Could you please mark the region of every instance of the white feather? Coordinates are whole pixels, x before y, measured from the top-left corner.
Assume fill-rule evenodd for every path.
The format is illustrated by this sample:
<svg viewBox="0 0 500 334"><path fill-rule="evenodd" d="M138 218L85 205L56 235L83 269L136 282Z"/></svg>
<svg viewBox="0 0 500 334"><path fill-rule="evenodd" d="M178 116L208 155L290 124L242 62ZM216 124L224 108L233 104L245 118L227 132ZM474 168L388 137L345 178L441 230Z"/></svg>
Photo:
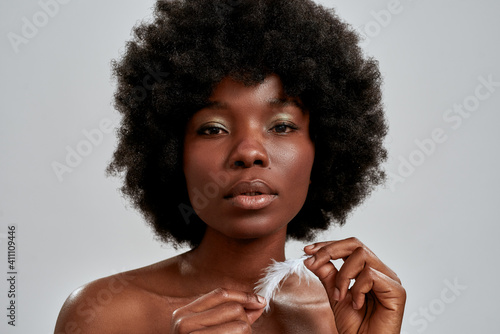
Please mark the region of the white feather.
<svg viewBox="0 0 500 334"><path fill-rule="evenodd" d="M274 298L281 288L284 281L293 274L297 274L299 278L299 284L301 279L305 279L309 285L310 279L317 278L304 264L304 260L312 256L304 256L298 259L290 259L283 262L278 262L274 260L272 264L265 269L265 276L258 281L256 286L254 289L255 293L262 296L266 299L267 303L265 308L265 312L270 311L270 301Z"/></svg>

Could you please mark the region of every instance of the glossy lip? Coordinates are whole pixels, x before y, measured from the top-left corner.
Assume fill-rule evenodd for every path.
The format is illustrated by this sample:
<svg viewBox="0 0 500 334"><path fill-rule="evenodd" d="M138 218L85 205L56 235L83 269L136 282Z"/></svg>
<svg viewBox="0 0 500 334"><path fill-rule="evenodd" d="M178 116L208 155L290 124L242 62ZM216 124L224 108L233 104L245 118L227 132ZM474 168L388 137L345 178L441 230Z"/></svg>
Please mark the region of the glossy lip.
<svg viewBox="0 0 500 334"><path fill-rule="evenodd" d="M253 180L249 181L245 180L236 183L223 198L229 200L232 205L241 209L254 210L258 210L266 207L272 203L278 196L276 191L275 191L262 180ZM257 193L252 195L251 193Z"/></svg>

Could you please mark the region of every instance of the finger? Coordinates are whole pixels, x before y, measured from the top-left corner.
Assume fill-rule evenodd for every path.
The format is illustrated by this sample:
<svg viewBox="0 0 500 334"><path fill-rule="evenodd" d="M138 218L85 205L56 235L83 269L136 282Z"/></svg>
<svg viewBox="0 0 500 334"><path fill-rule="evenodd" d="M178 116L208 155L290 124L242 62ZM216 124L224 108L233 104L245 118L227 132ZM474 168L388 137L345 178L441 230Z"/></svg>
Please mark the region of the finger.
<svg viewBox="0 0 500 334"><path fill-rule="evenodd" d="M359 309L365 304L366 295L371 291L379 303L388 310L401 312L401 311L406 299L406 293L403 287L397 282L383 273L371 267L366 267L359 275L354 284L350 289L353 300L353 308Z"/></svg>
<svg viewBox="0 0 500 334"><path fill-rule="evenodd" d="M347 239L328 242L316 243L322 247L315 248L314 258L316 259L313 261L318 263L314 265L319 266L327 261L341 259L341 258L346 262L357 248L362 248L364 251L366 256L365 261L369 265L382 272L396 281L400 283L399 277L376 256L372 251L356 238L349 238Z"/></svg>
<svg viewBox="0 0 500 334"><path fill-rule="evenodd" d="M304 247L304 250L306 254L311 255L315 253L318 250L326 245L336 241L329 241L327 242L318 242Z"/></svg>
<svg viewBox="0 0 500 334"><path fill-rule="evenodd" d="M342 240L337 241L325 242L316 243L313 249L313 256L305 261L305 264L310 268L308 269L313 270L332 260L336 260L342 258L346 258L351 255L354 250L362 244L358 241L360 243L356 243L357 239L353 238Z"/></svg>
<svg viewBox="0 0 500 334"><path fill-rule="evenodd" d="M239 321L234 321L232 322L223 324L202 329L190 332L190 334L213 334L228 333L243 334L247 334L252 333L251 325L245 322Z"/></svg>
<svg viewBox="0 0 500 334"><path fill-rule="evenodd" d="M245 311L247 315L249 323L252 324L263 314L264 310L264 308L259 308L261 309L245 309Z"/></svg>
<svg viewBox="0 0 500 334"><path fill-rule="evenodd" d="M330 257L330 259L335 260L347 257L352 254L355 249L359 247L367 247L356 238L348 238L346 239L327 242L323 242L317 243L313 249L314 255L326 256Z"/></svg>
<svg viewBox="0 0 500 334"><path fill-rule="evenodd" d="M264 310L263 308L256 310L248 310L243 307L243 305L237 302L232 301L230 302L224 303L204 311L196 313L186 307L177 309L173 314L175 332L182 333L190 333L201 328L216 326L226 323L237 321L241 321L252 324L260 317Z"/></svg>
<svg viewBox="0 0 500 334"><path fill-rule="evenodd" d="M245 309L254 310L265 308L266 302L264 298L255 294L222 288L219 288L199 298L186 306L186 309L190 311L190 312L199 313L212 308L218 305L229 302L239 302Z"/></svg>
<svg viewBox="0 0 500 334"><path fill-rule="evenodd" d="M370 265L366 262L370 260L369 255L366 254L366 249L359 247L347 258L336 276L336 280L335 284L339 292L339 300L342 301L345 297L349 288L352 279L357 279L358 276L367 265Z"/></svg>
<svg viewBox="0 0 500 334"><path fill-rule="evenodd" d="M176 311L175 316L176 319L175 324L176 332L183 333L190 333L201 328L210 327L230 322L237 321L250 322L242 305L236 302L228 302L199 313L188 313L183 315Z"/></svg>

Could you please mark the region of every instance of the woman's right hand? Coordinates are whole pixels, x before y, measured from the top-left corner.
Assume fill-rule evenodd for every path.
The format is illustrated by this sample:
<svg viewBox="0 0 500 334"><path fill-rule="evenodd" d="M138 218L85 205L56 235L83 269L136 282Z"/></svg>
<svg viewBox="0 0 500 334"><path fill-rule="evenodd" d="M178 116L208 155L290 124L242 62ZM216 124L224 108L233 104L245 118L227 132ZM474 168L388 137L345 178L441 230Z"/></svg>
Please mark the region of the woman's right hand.
<svg viewBox="0 0 500 334"><path fill-rule="evenodd" d="M252 333L251 325L262 315L266 302L263 297L251 293L219 288L174 311L172 317L170 334L185 334L189 333L194 334L229 333Z"/></svg>

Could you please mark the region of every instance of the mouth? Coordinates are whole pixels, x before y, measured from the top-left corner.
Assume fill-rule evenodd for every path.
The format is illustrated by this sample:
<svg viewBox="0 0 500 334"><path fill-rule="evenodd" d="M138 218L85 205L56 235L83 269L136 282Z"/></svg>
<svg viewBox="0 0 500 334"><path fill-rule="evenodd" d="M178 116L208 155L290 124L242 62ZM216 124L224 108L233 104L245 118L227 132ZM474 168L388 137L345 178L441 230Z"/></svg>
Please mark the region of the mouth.
<svg viewBox="0 0 500 334"><path fill-rule="evenodd" d="M235 207L250 210L257 210L265 208L273 202L279 194L263 181L259 180L253 180L251 181L241 181L235 184L223 198L227 200Z"/></svg>
<svg viewBox="0 0 500 334"><path fill-rule="evenodd" d="M234 197L237 196L254 196L263 195L263 193L259 192L246 192L244 193L243 193L235 195L229 195L228 198ZM266 195L265 193L264 195Z"/></svg>

